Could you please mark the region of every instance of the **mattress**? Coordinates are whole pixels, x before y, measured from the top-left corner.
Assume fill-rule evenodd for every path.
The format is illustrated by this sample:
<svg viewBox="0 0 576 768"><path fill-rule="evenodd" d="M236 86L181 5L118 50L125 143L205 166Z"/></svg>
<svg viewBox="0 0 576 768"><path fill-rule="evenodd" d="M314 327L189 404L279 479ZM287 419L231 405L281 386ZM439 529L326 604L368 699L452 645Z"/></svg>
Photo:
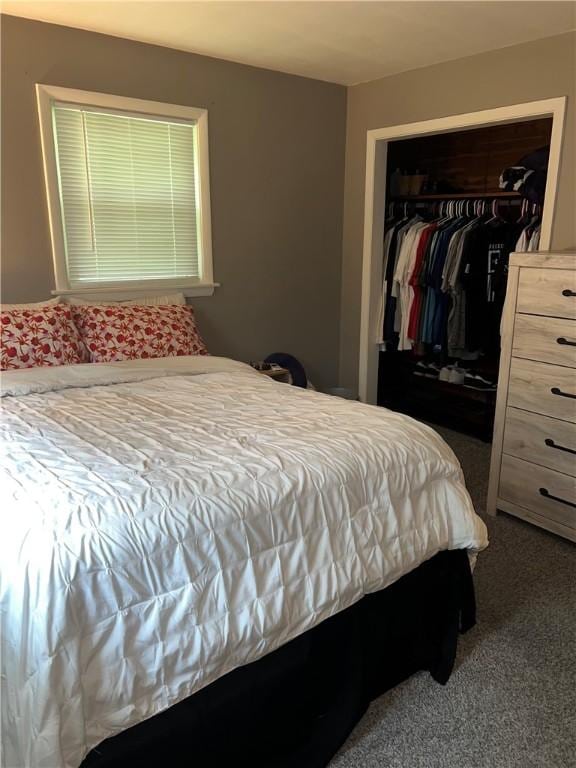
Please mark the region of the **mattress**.
<svg viewBox="0 0 576 768"><path fill-rule="evenodd" d="M2 624L2 763L9 768L75 768L97 743L175 704L241 665L254 661L373 592L381 590L444 549L465 549L475 554L487 545L486 527L474 511L457 459L432 428L390 411L276 383L243 364L221 358L194 357L15 371L3 374L0 473L3 525L0 539Z"/></svg>

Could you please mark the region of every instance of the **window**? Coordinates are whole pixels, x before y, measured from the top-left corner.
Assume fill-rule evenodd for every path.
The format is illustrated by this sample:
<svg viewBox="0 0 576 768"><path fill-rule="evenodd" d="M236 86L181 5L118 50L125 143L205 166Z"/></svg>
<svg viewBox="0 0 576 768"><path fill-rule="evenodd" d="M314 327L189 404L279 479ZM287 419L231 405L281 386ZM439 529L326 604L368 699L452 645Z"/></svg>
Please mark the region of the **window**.
<svg viewBox="0 0 576 768"><path fill-rule="evenodd" d="M212 279L207 134L207 114L204 110L40 85L37 88L56 280L56 293L94 293L158 289L177 287L192 295L213 293Z"/></svg>

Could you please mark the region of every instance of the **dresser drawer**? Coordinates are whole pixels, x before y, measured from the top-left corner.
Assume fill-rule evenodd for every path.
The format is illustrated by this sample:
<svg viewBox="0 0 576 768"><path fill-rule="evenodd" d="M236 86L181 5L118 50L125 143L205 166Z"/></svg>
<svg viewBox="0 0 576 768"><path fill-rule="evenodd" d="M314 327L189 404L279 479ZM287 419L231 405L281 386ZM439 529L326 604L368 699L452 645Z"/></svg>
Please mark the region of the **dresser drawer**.
<svg viewBox="0 0 576 768"><path fill-rule="evenodd" d="M557 318L523 314L517 314L515 320L512 355L518 357L544 362L567 366L576 367L576 321Z"/></svg>
<svg viewBox="0 0 576 768"><path fill-rule="evenodd" d="M519 278L517 304L516 311L522 313L533 314L576 319L576 270L521 268Z"/></svg>
<svg viewBox="0 0 576 768"><path fill-rule="evenodd" d="M503 454L498 497L536 513L541 516L572 529L576 529L576 478Z"/></svg>
<svg viewBox="0 0 576 768"><path fill-rule="evenodd" d="M508 396L508 405L541 414L576 423L576 369L516 358L512 358L510 372Z"/></svg>
<svg viewBox="0 0 576 768"><path fill-rule="evenodd" d="M576 425L571 423L513 408L507 408L503 449L505 453L576 477Z"/></svg>

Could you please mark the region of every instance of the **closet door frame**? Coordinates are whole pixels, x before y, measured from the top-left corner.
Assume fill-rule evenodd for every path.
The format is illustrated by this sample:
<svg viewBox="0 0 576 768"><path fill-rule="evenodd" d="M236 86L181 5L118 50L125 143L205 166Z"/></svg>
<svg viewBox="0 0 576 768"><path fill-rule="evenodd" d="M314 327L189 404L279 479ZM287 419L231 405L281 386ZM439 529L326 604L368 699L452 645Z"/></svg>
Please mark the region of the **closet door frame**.
<svg viewBox="0 0 576 768"><path fill-rule="evenodd" d="M376 340L375 325L382 282L382 248L386 202L386 180L388 145L391 141L503 124L510 124L538 118L552 117L552 126L549 161L540 239L540 251L550 250L550 246L558 184L566 102L566 96L548 99L462 114L419 122L392 126L367 131L364 228L359 365L359 397L364 402L376 404L377 396L378 362L379 349Z"/></svg>

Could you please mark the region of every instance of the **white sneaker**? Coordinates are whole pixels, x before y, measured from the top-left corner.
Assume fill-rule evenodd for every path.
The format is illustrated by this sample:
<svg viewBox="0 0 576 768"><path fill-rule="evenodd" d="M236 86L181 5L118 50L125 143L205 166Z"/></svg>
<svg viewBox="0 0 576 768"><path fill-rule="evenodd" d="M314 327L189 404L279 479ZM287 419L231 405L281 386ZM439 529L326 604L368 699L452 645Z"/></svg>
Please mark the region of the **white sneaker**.
<svg viewBox="0 0 576 768"><path fill-rule="evenodd" d="M453 366L445 366L440 370L439 379L440 381L449 382L451 381L452 372L453 370Z"/></svg>
<svg viewBox="0 0 576 768"><path fill-rule="evenodd" d="M466 373L465 369L462 369L457 367L453 367L450 374L449 382L455 384L460 385L464 384Z"/></svg>

